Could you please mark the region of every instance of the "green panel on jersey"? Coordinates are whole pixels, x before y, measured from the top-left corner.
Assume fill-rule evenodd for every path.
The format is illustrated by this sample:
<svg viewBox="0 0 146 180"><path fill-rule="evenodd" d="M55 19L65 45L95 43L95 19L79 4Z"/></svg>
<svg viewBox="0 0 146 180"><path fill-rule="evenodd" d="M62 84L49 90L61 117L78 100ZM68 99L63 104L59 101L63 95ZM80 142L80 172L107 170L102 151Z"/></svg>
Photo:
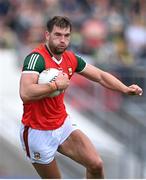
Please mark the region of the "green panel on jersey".
<svg viewBox="0 0 146 180"><path fill-rule="evenodd" d="M85 68L86 64L86 63L80 56L76 55L75 55L77 59L78 63L78 65L76 69L76 72L80 72Z"/></svg>
<svg viewBox="0 0 146 180"><path fill-rule="evenodd" d="M29 55L25 58L23 67L23 71L36 71L40 73L45 69L45 62L43 57L38 53L33 53Z"/></svg>

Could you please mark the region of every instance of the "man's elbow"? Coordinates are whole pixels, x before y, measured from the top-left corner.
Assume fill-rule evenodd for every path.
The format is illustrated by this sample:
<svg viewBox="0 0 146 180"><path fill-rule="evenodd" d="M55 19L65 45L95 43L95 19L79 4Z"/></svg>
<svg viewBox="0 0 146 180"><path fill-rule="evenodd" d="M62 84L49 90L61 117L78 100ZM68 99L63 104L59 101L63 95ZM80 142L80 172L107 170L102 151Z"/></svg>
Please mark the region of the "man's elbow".
<svg viewBox="0 0 146 180"><path fill-rule="evenodd" d="M20 97L23 102L31 101L32 99L28 94L24 93L21 93L20 91Z"/></svg>

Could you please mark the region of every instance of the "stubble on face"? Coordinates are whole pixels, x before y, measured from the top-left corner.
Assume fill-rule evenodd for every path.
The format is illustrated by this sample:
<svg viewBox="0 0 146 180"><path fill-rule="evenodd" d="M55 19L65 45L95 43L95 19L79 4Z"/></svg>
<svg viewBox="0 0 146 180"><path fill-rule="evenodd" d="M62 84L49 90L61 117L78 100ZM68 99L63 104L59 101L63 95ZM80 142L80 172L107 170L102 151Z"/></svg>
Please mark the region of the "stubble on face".
<svg viewBox="0 0 146 180"><path fill-rule="evenodd" d="M50 40L48 44L49 47L52 53L57 55L61 55L63 52L64 54L64 52L68 47L69 46L61 47L58 45L56 45Z"/></svg>

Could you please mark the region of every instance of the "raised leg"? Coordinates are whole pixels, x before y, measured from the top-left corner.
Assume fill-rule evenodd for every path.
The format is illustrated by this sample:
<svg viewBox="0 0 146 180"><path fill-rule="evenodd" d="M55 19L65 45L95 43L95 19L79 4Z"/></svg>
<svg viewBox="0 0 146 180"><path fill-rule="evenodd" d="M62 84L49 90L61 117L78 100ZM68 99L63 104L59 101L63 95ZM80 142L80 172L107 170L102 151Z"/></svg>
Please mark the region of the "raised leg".
<svg viewBox="0 0 146 180"><path fill-rule="evenodd" d="M86 168L86 177L92 179L90 178L94 178L99 179L104 178L103 168L103 164L101 159L95 148L89 139L84 133L79 130L74 130L64 143L59 146L58 151L66 156L70 157L72 159L82 165Z"/></svg>

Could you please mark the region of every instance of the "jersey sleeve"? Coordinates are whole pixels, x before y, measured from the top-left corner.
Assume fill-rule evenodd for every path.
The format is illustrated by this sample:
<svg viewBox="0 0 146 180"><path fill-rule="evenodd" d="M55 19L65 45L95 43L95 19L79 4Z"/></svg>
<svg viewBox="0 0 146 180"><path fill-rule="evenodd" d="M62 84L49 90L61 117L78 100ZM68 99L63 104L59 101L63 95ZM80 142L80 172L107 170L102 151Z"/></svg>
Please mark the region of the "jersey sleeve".
<svg viewBox="0 0 146 180"><path fill-rule="evenodd" d="M38 53L33 53L29 55L25 58L22 71L24 72L22 73L32 72L41 73L45 68L45 62L43 57Z"/></svg>
<svg viewBox="0 0 146 180"><path fill-rule="evenodd" d="M76 72L80 72L83 71L84 67L85 69L86 63L80 56L76 55L75 56L76 58L78 63L77 64Z"/></svg>

